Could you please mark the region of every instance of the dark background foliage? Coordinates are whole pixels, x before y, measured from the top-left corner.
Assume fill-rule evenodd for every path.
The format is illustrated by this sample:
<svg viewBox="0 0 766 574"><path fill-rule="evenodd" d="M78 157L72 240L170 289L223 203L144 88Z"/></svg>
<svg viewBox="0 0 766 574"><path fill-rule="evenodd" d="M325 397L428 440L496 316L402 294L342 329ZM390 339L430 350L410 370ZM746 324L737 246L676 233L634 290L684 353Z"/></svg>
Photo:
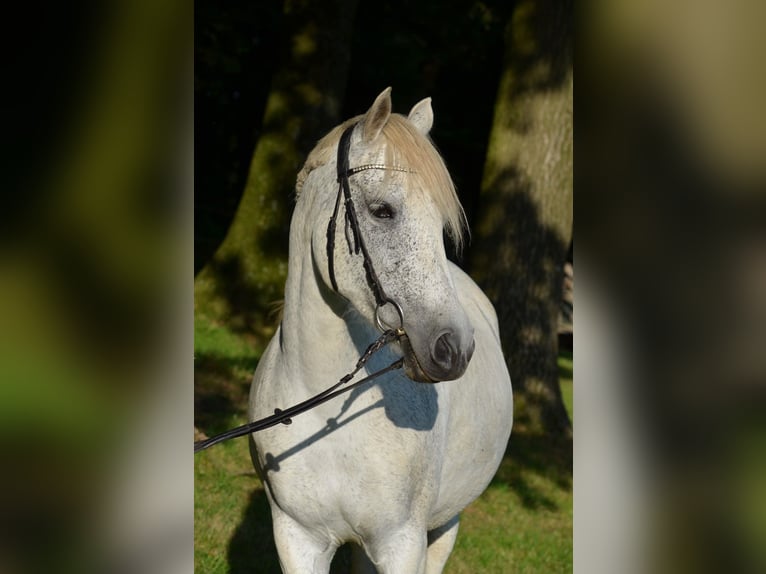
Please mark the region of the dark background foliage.
<svg viewBox="0 0 766 574"><path fill-rule="evenodd" d="M436 3L395 0L381 3L360 3L357 10L351 47L349 74L341 119L364 112L381 89L392 85L395 112L405 113L421 98L432 96L435 118L432 137L442 153L458 189L471 224L476 210L487 144L502 65L504 27L513 2L482 3L471 0L455 0ZM195 272L202 268L225 236L244 188L250 162L259 133L272 76L279 61L276 57L283 16L281 3L196 2L195 33Z"/></svg>

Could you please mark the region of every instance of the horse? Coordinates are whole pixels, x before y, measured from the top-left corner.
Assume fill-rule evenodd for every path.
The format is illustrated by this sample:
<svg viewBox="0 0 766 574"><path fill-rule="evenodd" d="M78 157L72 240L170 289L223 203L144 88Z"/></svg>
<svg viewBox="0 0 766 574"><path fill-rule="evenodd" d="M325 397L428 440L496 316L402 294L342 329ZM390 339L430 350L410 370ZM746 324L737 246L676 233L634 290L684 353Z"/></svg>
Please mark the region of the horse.
<svg viewBox="0 0 766 574"><path fill-rule="evenodd" d="M502 460L511 431L513 403L511 383L501 347L496 312L486 296L467 274L446 257L445 234L460 247L467 231L465 216L446 166L429 137L434 117L429 97L416 104L406 117L392 112L390 88L385 89L366 112L335 127L313 148L297 177L295 205L290 227L288 270L281 323L258 364L251 386L248 414L250 421L273 414L275 406L292 404L322 390L357 361L382 328L393 326L406 336L381 350L363 366L367 374L399 358L404 366L357 387L343 399L335 398L301 415L301 419L248 435L253 463L264 484L273 519L273 536L284 573L327 573L337 548L352 542L355 569L389 574L441 572L456 541L460 512L486 489ZM340 225L333 224L345 208Z"/></svg>

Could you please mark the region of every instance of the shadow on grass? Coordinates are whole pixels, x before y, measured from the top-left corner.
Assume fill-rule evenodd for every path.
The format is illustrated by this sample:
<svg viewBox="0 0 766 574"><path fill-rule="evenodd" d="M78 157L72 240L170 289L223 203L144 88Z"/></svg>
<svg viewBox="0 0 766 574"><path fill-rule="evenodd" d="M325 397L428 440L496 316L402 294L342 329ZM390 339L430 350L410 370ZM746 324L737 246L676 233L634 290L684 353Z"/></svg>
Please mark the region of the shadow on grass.
<svg viewBox="0 0 766 574"><path fill-rule="evenodd" d="M262 488L258 488L251 495L246 509L234 534L229 543L227 558L229 566L228 574L277 574L281 572L278 556L273 537L271 512L265 492ZM351 571L351 549L349 545L343 545L336 553L330 570L331 574L345 574Z"/></svg>
<svg viewBox="0 0 766 574"><path fill-rule="evenodd" d="M518 495L524 507L534 510L541 509L554 511L559 509L557 504L539 487L530 479L530 475L538 475L552 482L561 489L572 489L573 456L571 440L553 439L547 436L514 429L501 465L492 481L492 485L505 484Z"/></svg>
<svg viewBox="0 0 766 574"><path fill-rule="evenodd" d="M273 538L271 512L264 490L260 488L252 492L245 511L239 524L229 544L227 556L230 574L277 573L281 572L277 553Z"/></svg>
<svg viewBox="0 0 766 574"><path fill-rule="evenodd" d="M200 354L195 356L194 394L195 398L194 425L208 436L222 432L230 427L234 419L245 419L252 375L258 362L258 358L246 357L224 358L211 354Z"/></svg>

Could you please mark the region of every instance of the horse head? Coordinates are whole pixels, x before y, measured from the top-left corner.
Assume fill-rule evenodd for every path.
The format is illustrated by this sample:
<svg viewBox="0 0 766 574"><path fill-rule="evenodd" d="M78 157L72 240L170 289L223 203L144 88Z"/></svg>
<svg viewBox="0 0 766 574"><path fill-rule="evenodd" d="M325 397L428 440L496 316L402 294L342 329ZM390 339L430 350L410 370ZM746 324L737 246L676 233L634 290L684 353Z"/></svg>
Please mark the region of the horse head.
<svg viewBox="0 0 766 574"><path fill-rule="evenodd" d="M325 293L341 298L371 324L377 323L394 328L403 327L407 336L401 346L407 375L413 380L429 382L457 379L465 372L474 350L473 328L458 298L445 250L444 231L460 244L465 226L465 217L445 165L428 137L434 119L429 97L417 103L406 117L392 112L389 87L379 95L366 113L339 126L324 138L310 155L298 179L298 192L311 186L316 210L311 233L312 255ZM347 177L351 206L342 195L343 187L335 194L343 173ZM331 225L328 234L327 221L335 212L338 226ZM347 160L348 171L337 172L338 163ZM371 269L365 268L364 257L369 258ZM347 148L338 154L339 143Z"/></svg>

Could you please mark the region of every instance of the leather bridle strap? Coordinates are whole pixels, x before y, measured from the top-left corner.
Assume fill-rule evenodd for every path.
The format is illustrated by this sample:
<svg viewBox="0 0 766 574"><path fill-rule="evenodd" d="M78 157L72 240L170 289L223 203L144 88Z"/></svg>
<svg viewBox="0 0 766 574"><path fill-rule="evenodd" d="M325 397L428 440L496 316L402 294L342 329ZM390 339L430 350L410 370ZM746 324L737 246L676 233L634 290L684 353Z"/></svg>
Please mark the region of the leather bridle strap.
<svg viewBox="0 0 766 574"><path fill-rule="evenodd" d="M338 287L334 269L334 255L337 218L342 197L343 195L346 212L345 225L350 228L354 243L353 251L357 254L362 253L367 281L374 295L378 308L392 301L386 294L378 278L361 234L354 204L351 195L349 177L362 169L349 170L349 153L352 133L357 124L353 124L345 129L339 140L337 158L337 178L339 185L334 211L328 225L327 240L328 267L332 288L338 293ZM371 166L364 167L386 169L386 166Z"/></svg>
<svg viewBox="0 0 766 574"><path fill-rule="evenodd" d="M386 330L380 337L369 346L357 362L354 369L329 388L300 403L285 409L274 409L274 414L263 418L237 427L203 440L195 441L194 446L194 453L202 451L224 441L253 433L281 424L288 425L292 423L292 418L309 410L331 399L403 366L404 359L399 359L387 366L347 386L347 384L365 365L372 356L390 343L400 338L398 332L391 330Z"/></svg>
<svg viewBox="0 0 766 574"><path fill-rule="evenodd" d="M331 283L333 290L337 292L338 288L334 270L334 250L336 230L336 223L342 196L341 168L344 169L343 173L347 172L348 168L348 160L350 145L350 139L354 126L352 125L343 132L338 145L336 168L338 174L339 188L336 199L334 210L328 224L327 235L327 245L328 267Z"/></svg>

